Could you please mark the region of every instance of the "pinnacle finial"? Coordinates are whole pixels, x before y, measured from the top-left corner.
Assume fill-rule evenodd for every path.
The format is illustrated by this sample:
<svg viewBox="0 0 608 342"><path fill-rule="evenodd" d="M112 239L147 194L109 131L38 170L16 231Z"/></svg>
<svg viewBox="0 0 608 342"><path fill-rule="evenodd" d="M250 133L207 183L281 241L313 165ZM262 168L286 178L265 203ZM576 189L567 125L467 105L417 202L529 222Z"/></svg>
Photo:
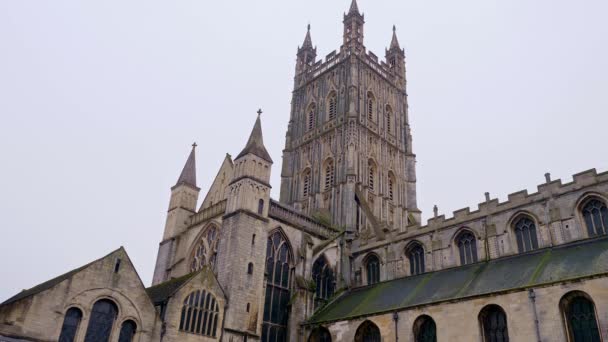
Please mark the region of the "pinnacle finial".
<svg viewBox="0 0 608 342"><path fill-rule="evenodd" d="M311 27L310 23L308 23L307 28L308 31L310 31Z"/></svg>
<svg viewBox="0 0 608 342"><path fill-rule="evenodd" d="M193 149L194 149L198 146L196 142L195 141L192 145Z"/></svg>
<svg viewBox="0 0 608 342"><path fill-rule="evenodd" d="M356 0L352 0L349 11L349 14L354 14L352 13L360 14L358 6Z"/></svg>
<svg viewBox="0 0 608 342"><path fill-rule="evenodd" d="M261 115L263 112L261 108L259 109L258 109L257 113L259 118L260 115L261 117Z"/></svg>
<svg viewBox="0 0 608 342"><path fill-rule="evenodd" d="M396 32L396 25L393 25L393 32Z"/></svg>

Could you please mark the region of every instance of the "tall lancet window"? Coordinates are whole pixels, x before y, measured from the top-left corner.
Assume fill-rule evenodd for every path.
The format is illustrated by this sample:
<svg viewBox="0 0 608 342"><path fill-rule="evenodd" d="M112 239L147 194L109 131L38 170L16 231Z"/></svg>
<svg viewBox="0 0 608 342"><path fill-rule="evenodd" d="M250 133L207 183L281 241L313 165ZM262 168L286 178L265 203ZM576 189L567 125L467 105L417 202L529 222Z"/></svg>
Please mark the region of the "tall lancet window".
<svg viewBox="0 0 608 342"><path fill-rule="evenodd" d="M290 287L291 266L292 254L289 246L284 236L280 231L276 231L267 239L266 275L266 287L263 322L262 329L262 342L282 342L288 340L287 330L289 315Z"/></svg>
<svg viewBox="0 0 608 342"><path fill-rule="evenodd" d="M193 254L191 259L190 270L192 272L202 269L205 265L209 265L213 269L215 269L217 251L217 247L219 242L219 235L216 227L212 225L208 227L206 231L201 238L193 250Z"/></svg>
<svg viewBox="0 0 608 342"><path fill-rule="evenodd" d="M376 166L373 160L370 159L368 162L368 184L369 192L371 193L375 193L375 186L376 170Z"/></svg>
<svg viewBox="0 0 608 342"><path fill-rule="evenodd" d="M329 96L328 103L328 119L331 120L335 119L337 115L337 99L336 92L334 91L333 90Z"/></svg>
<svg viewBox="0 0 608 342"><path fill-rule="evenodd" d="M325 164L325 191L327 191L331 189L334 184L335 174L335 167L333 159L328 159Z"/></svg>
<svg viewBox="0 0 608 342"><path fill-rule="evenodd" d="M375 98L372 92L368 92L367 97L367 108L366 106L367 113L367 117L369 121L375 121Z"/></svg>
<svg viewBox="0 0 608 342"><path fill-rule="evenodd" d="M316 104L312 103L309 107L307 114L307 131L309 131L313 130L316 124Z"/></svg>
<svg viewBox="0 0 608 342"><path fill-rule="evenodd" d="M394 174L391 172L389 172L388 179L388 196L390 201L393 201L394 199L394 195L395 179Z"/></svg>
<svg viewBox="0 0 608 342"><path fill-rule="evenodd" d="M335 280L333 271L327 261L325 256L321 256L314 262L312 270L312 278L315 283L316 287L315 299L314 301L315 309L317 309L326 303L329 298L333 295L334 291L335 284Z"/></svg>
<svg viewBox="0 0 608 342"><path fill-rule="evenodd" d="M386 107L386 132L390 134L392 134L392 126L393 114L392 109L388 104Z"/></svg>
<svg viewBox="0 0 608 342"><path fill-rule="evenodd" d="M309 197L311 188L311 171L310 169L306 169L303 173L302 180L302 196L305 198Z"/></svg>

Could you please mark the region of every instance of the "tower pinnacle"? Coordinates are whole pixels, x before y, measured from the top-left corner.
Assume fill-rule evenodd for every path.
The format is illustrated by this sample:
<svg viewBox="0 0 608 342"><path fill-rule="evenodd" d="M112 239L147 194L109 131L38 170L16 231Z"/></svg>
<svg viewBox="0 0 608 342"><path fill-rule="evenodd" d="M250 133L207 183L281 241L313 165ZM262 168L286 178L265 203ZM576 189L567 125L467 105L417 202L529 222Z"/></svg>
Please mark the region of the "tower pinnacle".
<svg viewBox="0 0 608 342"><path fill-rule="evenodd" d="M399 45L398 39L396 33L396 27L397 26L393 25L393 34L389 50L398 49L396 50L401 50L400 43Z"/></svg>
<svg viewBox="0 0 608 342"><path fill-rule="evenodd" d="M192 144L192 149L188 158L181 173L175 186L183 184L191 186L197 188L196 181L196 169L195 154L195 150L197 146L196 142Z"/></svg>
<svg viewBox="0 0 608 342"><path fill-rule="evenodd" d="M271 163L273 162L271 158L264 145L261 124L261 116L263 110L259 109L257 118L247 143L244 149L239 154L236 158L237 159L241 158L247 154L252 154L257 156Z"/></svg>
<svg viewBox="0 0 608 342"><path fill-rule="evenodd" d="M313 47L310 31L311 27L309 23L307 27L307 31L302 47L302 49L312 49Z"/></svg>
<svg viewBox="0 0 608 342"><path fill-rule="evenodd" d="M349 11L348 15L353 14L360 14L358 7L357 2L356 0L352 0Z"/></svg>

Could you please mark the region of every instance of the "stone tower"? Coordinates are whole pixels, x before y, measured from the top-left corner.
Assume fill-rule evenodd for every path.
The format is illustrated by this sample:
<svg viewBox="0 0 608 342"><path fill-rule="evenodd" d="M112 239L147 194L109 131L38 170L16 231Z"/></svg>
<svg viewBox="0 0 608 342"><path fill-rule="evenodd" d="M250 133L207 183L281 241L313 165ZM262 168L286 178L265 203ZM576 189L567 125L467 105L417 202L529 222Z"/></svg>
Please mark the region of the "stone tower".
<svg viewBox="0 0 608 342"><path fill-rule="evenodd" d="M272 160L263 143L260 115L257 119L246 146L234 161L234 176L228 187L228 200L222 226L217 258L218 279L231 303L226 310L225 330L233 332L237 336L261 336L261 325L264 306L264 278L269 204L271 186L269 185Z"/></svg>
<svg viewBox="0 0 608 342"><path fill-rule="evenodd" d="M344 16L343 44L338 51L331 52L324 61L316 59L316 50L313 46L309 28L302 47L298 48L296 70L290 116L283 158L280 200L308 214L325 216L336 225L361 234L374 234L380 238L390 230L403 231L420 219L416 201L415 156L412 151L412 142L409 123L406 87L405 54L398 41L394 26L392 39L383 62L372 52L367 52L364 43L364 15L360 13L357 3L353 0L348 12Z"/></svg>

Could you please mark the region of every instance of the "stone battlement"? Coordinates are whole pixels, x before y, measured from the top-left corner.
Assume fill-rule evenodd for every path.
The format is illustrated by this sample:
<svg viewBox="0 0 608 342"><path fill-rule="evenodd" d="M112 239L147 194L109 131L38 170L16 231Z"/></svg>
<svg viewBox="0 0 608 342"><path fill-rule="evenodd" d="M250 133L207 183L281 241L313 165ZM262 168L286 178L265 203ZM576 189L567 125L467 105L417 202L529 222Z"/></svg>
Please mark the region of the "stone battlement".
<svg viewBox="0 0 608 342"><path fill-rule="evenodd" d="M299 212L292 208L271 199L270 204L269 216L274 219L284 222L302 230L307 233L326 239L333 237L339 231L331 227L324 225L310 217Z"/></svg>

